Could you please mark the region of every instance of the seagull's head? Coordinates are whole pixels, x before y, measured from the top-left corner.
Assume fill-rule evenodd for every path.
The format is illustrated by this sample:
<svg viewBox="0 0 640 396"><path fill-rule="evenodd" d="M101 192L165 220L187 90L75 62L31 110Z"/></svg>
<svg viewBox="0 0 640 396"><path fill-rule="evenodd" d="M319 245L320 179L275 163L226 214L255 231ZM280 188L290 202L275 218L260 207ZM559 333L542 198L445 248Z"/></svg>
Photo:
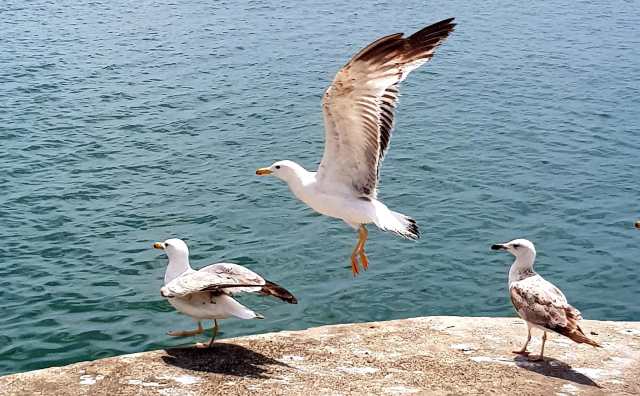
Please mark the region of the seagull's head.
<svg viewBox="0 0 640 396"><path fill-rule="evenodd" d="M501 244L495 244L491 246L491 250L504 250L509 252L518 258L521 257L529 257L534 258L536 254L535 248L532 242L526 239L516 239L509 242Z"/></svg>
<svg viewBox="0 0 640 396"><path fill-rule="evenodd" d="M256 175L262 176L266 176L271 175L276 177L287 182L295 178L299 177L299 174L301 171L306 172L300 165L292 161L288 160L284 160L282 161L278 161L272 164L271 166L263 168L256 169Z"/></svg>
<svg viewBox="0 0 640 396"><path fill-rule="evenodd" d="M175 238L167 240L163 242L157 242L153 244L153 248L164 250L170 260L173 259L181 259L188 258L189 253L188 248L186 244L183 240Z"/></svg>

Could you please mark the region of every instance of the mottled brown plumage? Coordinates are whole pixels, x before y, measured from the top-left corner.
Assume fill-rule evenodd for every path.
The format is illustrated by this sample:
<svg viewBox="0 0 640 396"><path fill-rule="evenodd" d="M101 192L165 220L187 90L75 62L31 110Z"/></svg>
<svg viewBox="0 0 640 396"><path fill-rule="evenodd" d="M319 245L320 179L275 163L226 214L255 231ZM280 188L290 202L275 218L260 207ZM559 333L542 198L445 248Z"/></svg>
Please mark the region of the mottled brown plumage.
<svg viewBox="0 0 640 396"><path fill-rule="evenodd" d="M582 319L581 313L567 302L566 298L560 290L537 274L523 280L515 282L510 286L510 295L512 303L519 315L528 322L542 328L565 336L578 343L586 343L593 346L600 347L598 343L588 338L579 326L578 321Z"/></svg>
<svg viewBox="0 0 640 396"><path fill-rule="evenodd" d="M597 342L587 337L578 324L582 317L580 311L568 303L567 299L560 289L543 278L533 270L536 253L533 243L525 239L517 239L504 244L497 244L492 246L492 250L506 250L513 254L516 258L509 271L509 292L511 301L518 315L527 322L528 330L528 336L523 348L515 353L528 355L527 346L531 338L531 328L538 328L544 331L543 335L540 355L536 360L543 359L547 331L551 331L565 336L578 343L584 343L597 347L602 346Z"/></svg>

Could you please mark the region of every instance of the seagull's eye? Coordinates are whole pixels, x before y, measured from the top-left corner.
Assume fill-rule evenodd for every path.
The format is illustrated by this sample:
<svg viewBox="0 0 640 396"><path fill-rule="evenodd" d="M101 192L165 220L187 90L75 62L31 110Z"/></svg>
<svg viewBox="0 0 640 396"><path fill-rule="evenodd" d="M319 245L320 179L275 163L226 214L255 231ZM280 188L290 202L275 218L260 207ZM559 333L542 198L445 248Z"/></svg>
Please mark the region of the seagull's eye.
<svg viewBox="0 0 640 396"><path fill-rule="evenodd" d="M280 166L278 165L274 167L277 169L280 169Z"/></svg>
<svg viewBox="0 0 640 396"><path fill-rule="evenodd" d="M517 249L518 248L521 246L518 244L513 244L512 246Z"/></svg>

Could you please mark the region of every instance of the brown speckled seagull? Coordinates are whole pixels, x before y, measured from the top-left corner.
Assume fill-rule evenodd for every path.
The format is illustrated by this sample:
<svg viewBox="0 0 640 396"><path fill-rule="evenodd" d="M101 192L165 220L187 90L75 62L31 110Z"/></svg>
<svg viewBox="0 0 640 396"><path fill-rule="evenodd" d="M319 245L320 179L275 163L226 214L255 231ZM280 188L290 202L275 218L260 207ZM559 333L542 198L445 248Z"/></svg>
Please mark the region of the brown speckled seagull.
<svg viewBox="0 0 640 396"><path fill-rule="evenodd" d="M514 351L514 353L528 356L527 347L531 337L531 331L534 327L543 330L543 334L540 355L529 360L538 361L543 360L544 348L547 337L547 332L551 331L565 336L578 343L584 343L600 348L600 344L586 336L577 322L582 319L581 313L568 302L562 291L536 273L533 269L536 252L533 243L525 239L517 239L506 243L492 245L492 250L504 250L513 254L516 258L509 271L509 291L512 303L519 316L526 321L528 328L527 340L521 350Z"/></svg>
<svg viewBox="0 0 640 396"><path fill-rule="evenodd" d="M257 169L256 175L272 175L285 181L295 196L317 212L330 217L341 219L359 233L359 238L351 256L351 268L354 276L359 272L358 259L365 270L369 267L364 245L369 234L364 225L373 223L380 229L392 232L408 239L419 239L419 229L414 219L391 210L377 198L377 192L380 168L391 137L399 92L399 84L413 71L431 59L437 47L442 44L454 29L453 17L424 28L408 37L404 37L402 33L392 34L378 39L356 54L336 75L332 83L326 91L322 103L325 127L325 150L317 172L309 172L297 163L288 160L276 162L269 167Z"/></svg>

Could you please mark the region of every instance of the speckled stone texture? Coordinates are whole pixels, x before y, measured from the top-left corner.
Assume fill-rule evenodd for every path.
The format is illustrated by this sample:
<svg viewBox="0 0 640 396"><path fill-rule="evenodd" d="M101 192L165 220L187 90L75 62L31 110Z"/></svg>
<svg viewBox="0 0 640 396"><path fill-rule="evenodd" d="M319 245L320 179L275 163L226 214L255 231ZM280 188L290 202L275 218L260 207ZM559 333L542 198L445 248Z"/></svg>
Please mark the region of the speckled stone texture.
<svg viewBox="0 0 640 396"><path fill-rule="evenodd" d="M212 349L178 348L141 353L0 377L0 395L158 395L171 396L271 394L284 395L323 395L488 394L544 394L549 395L640 394L640 322L617 322L585 321L581 324L585 332L604 345L601 349L575 344L562 336L552 335L547 342L545 363L531 362L510 352L520 347L526 337L526 327L521 320L513 318L426 317L392 321L328 326L299 331L273 333L218 341ZM535 333L530 350L537 353L540 344L539 333Z"/></svg>

